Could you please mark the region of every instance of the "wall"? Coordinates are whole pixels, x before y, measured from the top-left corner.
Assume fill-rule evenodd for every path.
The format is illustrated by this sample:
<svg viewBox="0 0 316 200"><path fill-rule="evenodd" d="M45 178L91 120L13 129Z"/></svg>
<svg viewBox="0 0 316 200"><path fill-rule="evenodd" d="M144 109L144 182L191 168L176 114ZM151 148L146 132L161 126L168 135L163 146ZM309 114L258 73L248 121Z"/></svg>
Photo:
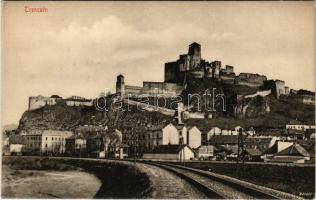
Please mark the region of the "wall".
<svg viewBox="0 0 316 200"><path fill-rule="evenodd" d="M245 73L240 73L238 77L237 75L235 79L235 84L242 85L246 85L252 87L258 87L263 85L264 81L268 80L267 79L266 76L261 75L257 74Z"/></svg>
<svg viewBox="0 0 316 200"><path fill-rule="evenodd" d="M55 105L56 103L56 98L53 98L41 96L39 95L40 96L35 96L29 97L29 103L28 110L32 110L40 108L45 106L46 105Z"/></svg>
<svg viewBox="0 0 316 200"><path fill-rule="evenodd" d="M267 80L269 81L264 81L264 88L266 89L270 89L272 94L278 99L281 95L285 95L286 94L285 89L285 82L280 80Z"/></svg>
<svg viewBox="0 0 316 200"><path fill-rule="evenodd" d="M244 96L244 98L252 98L258 96L263 96L261 97L267 96L271 94L271 90L269 89L270 90L257 91L256 93L249 95Z"/></svg>
<svg viewBox="0 0 316 200"><path fill-rule="evenodd" d="M129 93L131 96L136 95L140 95L142 90L142 87L137 86L133 86L125 85L124 92L124 96L127 96Z"/></svg>
<svg viewBox="0 0 316 200"><path fill-rule="evenodd" d="M93 106L93 100L87 101L81 101L77 100L79 101L71 100L66 100L66 105L69 106Z"/></svg>
<svg viewBox="0 0 316 200"><path fill-rule="evenodd" d="M150 112L156 111L162 114L170 116L174 116L175 112L175 110L165 108L156 106L143 103L142 103L135 101L127 99L124 99L123 102L128 104L136 106L140 109L143 109Z"/></svg>

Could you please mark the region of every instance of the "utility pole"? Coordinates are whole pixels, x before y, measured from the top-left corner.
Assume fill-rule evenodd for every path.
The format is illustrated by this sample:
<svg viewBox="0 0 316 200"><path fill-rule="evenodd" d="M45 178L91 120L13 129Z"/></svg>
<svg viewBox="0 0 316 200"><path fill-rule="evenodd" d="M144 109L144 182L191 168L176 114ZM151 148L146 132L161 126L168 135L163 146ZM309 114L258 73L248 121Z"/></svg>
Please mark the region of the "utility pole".
<svg viewBox="0 0 316 200"><path fill-rule="evenodd" d="M243 130L241 127L238 131L238 147L237 156L236 171L238 177L239 175L239 159L241 158L242 160L242 167L244 171L244 147L243 134ZM241 157L240 156L241 153ZM241 149L241 152L240 151Z"/></svg>

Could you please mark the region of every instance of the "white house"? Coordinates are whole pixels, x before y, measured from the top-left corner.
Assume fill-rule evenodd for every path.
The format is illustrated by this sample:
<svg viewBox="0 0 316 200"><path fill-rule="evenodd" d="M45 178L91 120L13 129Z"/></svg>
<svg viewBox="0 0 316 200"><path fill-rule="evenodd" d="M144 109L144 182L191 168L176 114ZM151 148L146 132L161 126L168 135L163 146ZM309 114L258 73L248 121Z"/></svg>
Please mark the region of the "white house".
<svg viewBox="0 0 316 200"><path fill-rule="evenodd" d="M188 137L187 142L188 140L188 145L192 148L199 148L197 147L201 146L202 140L202 136L201 136L202 134L200 130L195 126L194 126L190 128L188 128Z"/></svg>
<svg viewBox="0 0 316 200"><path fill-rule="evenodd" d="M297 121L291 121L290 123L286 125L286 129L302 130L305 131L303 130L310 129L315 129L316 127L315 125L306 125L301 122Z"/></svg>
<svg viewBox="0 0 316 200"><path fill-rule="evenodd" d="M178 129L173 125L171 123L169 124L165 127L162 130L162 145L173 144L179 144L179 135L180 137Z"/></svg>
<svg viewBox="0 0 316 200"><path fill-rule="evenodd" d="M24 146L23 144L10 144L10 154L13 155L22 155L22 150Z"/></svg>

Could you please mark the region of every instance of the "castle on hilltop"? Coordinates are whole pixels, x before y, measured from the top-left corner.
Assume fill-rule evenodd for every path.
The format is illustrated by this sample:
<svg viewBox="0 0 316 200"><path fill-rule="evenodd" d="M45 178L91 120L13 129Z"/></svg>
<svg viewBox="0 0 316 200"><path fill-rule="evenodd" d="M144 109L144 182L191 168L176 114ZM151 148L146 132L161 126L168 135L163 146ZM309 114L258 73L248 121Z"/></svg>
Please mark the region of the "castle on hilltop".
<svg viewBox="0 0 316 200"><path fill-rule="evenodd" d="M68 98L64 99L61 97L57 95L53 95L49 97L41 96L43 95L39 95L37 96L33 96L29 97L28 111L38 109L47 105L51 105L49 106L55 105L58 103L62 103L68 106L93 106L93 100L91 99L87 99L83 97L76 96L72 96Z"/></svg>
<svg viewBox="0 0 316 200"><path fill-rule="evenodd" d="M267 77L263 75L250 73L241 73L237 76L234 71L234 67L230 65L223 67L221 61L214 61L210 62L201 58L201 45L195 42L189 45L188 53L180 55L178 60L165 63L164 82L152 82L144 81L142 87L136 86L125 85L124 76L120 74L117 78L116 87L116 92L121 94L123 96L150 96L159 94L167 96L175 96L180 94L185 87L189 76L196 79L210 78L226 84L243 85L264 90L271 90L272 94L277 98L281 95L285 95L289 94L289 88L285 86L285 82L280 80L267 80Z"/></svg>

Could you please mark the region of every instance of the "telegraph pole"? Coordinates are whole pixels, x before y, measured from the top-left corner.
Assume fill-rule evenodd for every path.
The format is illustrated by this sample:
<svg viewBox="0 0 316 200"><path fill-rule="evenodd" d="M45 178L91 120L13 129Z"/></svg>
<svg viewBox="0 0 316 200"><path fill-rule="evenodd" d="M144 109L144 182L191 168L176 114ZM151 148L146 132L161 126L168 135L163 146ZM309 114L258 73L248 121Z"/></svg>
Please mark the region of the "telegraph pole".
<svg viewBox="0 0 316 200"><path fill-rule="evenodd" d="M243 157L244 149L243 133L243 129L241 127L238 131L238 150L237 155L236 170L237 175L239 178L239 160L241 157L242 161L242 167L244 171L244 155ZM240 154L242 154L241 156L240 158ZM241 149L241 153L240 151Z"/></svg>

